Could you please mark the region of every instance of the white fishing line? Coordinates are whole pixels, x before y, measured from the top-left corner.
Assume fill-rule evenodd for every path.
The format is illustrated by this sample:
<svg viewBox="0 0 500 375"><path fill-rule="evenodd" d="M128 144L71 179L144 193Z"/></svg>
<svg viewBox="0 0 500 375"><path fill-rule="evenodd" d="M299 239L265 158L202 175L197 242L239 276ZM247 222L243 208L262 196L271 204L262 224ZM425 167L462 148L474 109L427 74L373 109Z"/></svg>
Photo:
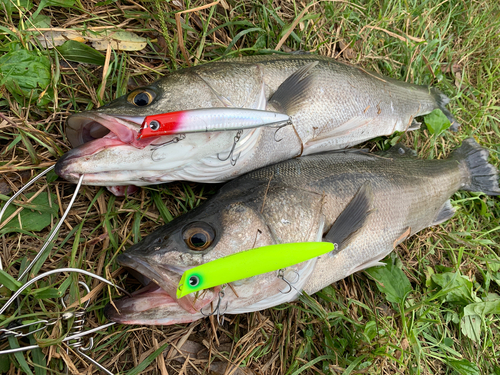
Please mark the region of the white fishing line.
<svg viewBox="0 0 500 375"><path fill-rule="evenodd" d="M17 281L21 281L24 276L29 272L36 262L43 254L47 247L48 247L52 240L56 235L63 223L76 199L78 191L79 191L84 177L84 175L81 175L76 187L75 191L71 199L69 204L60 220L54 229L50 234L48 238L41 249L29 265L22 273L19 277Z"/></svg>
<svg viewBox="0 0 500 375"><path fill-rule="evenodd" d="M24 191L28 188L35 182L43 176L49 172L54 169L55 165L53 165L48 168L32 179L24 186L20 189L6 202L4 206L0 212L0 224L2 219L2 218L7 208L11 203L13 201ZM1 256L0 258L0 270L3 270L3 264L2 266Z"/></svg>

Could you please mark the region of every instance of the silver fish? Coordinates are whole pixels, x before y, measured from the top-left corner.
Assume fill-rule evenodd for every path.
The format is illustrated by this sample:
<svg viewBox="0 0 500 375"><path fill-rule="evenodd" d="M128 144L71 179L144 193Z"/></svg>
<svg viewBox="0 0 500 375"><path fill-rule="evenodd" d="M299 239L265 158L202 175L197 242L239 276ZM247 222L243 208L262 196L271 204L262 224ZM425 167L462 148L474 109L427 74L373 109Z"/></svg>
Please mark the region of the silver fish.
<svg viewBox="0 0 500 375"><path fill-rule="evenodd" d="M330 58L312 55L267 56L253 56L215 62L173 72L151 85L138 89L96 110L75 114L69 117L66 130L68 138L75 148L63 156L56 165L56 174L70 181L76 181L84 174L83 184L107 186L147 185L178 180L205 182L219 182L226 181L254 169L298 156L345 148L379 136L418 128L413 119L439 108L458 126L451 114L445 107L449 99L436 89L405 83L338 62ZM266 128L247 129L239 133L231 131L196 134L171 135L137 140L137 135L145 116L183 110L213 107L246 108L279 112L291 117L292 125L278 129Z"/></svg>
<svg viewBox="0 0 500 375"><path fill-rule="evenodd" d="M170 324L195 321L218 307L217 312L232 314L260 310L296 299L301 290L311 294L355 272L377 265L399 242L427 227L444 222L453 216L454 210L448 198L458 190L481 191L490 195L500 195L497 170L487 162L489 153L469 138L445 160L422 160L412 156L412 151L400 144L383 154L371 154L357 150L340 151L297 158L251 172L228 183L207 203L163 226L116 258L119 264L143 275L152 281L147 287L126 298L114 302L118 311L111 306L106 307L106 315L113 321L129 324ZM334 252L288 268L281 274L272 272L235 282L225 289L221 286L176 299L176 289L182 274L186 269L238 252L267 245L322 240L338 244Z"/></svg>

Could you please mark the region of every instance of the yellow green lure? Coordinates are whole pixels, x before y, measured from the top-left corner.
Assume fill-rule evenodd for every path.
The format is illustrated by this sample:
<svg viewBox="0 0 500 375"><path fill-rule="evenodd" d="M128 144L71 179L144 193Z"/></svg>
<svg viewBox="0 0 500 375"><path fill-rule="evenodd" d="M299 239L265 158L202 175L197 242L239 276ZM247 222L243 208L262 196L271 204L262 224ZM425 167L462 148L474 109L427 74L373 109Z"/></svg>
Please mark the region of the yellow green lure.
<svg viewBox="0 0 500 375"><path fill-rule="evenodd" d="M201 265L185 271L182 276L177 291L177 298L181 298L188 294L201 290L243 279L288 267L319 256L325 254L334 250L334 244L329 242L306 242L302 243L293 243L273 245L261 247L233 254Z"/></svg>

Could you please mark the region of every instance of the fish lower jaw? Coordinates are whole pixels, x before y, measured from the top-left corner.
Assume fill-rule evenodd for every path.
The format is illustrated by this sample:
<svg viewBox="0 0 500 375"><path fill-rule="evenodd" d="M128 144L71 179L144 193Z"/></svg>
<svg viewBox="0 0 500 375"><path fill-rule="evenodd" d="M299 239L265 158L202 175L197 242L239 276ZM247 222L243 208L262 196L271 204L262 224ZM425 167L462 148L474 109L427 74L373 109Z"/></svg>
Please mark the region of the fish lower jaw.
<svg viewBox="0 0 500 375"><path fill-rule="evenodd" d="M177 300L172 297L155 283L150 283L149 285L133 293L131 297L125 297L106 306L104 311L105 315L108 319L117 323L128 324L169 325L167 324L188 323L197 320L202 316L198 313L192 314L180 307Z"/></svg>

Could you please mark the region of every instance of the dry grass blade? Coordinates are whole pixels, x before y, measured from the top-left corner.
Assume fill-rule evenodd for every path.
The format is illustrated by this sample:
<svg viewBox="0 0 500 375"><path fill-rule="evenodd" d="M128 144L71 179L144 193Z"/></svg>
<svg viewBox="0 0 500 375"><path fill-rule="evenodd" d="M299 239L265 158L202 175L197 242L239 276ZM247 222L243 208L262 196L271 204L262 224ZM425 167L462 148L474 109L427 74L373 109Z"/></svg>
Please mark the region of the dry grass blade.
<svg viewBox="0 0 500 375"><path fill-rule="evenodd" d="M209 8L218 4L219 4L220 0L217 0L211 3L201 6L187 10L181 11L176 13L175 16L176 23L179 43L180 48L183 56L187 64L191 66L190 58L185 48L184 43L183 33L181 23L181 15L198 11Z"/></svg>
<svg viewBox="0 0 500 375"><path fill-rule="evenodd" d="M450 110L463 125L459 132L432 137L426 129L376 139L361 146L374 150L386 149L399 141L413 148L424 158L444 157L469 134L491 150L491 163L498 166L500 151L500 87L499 24L500 4L495 0L477 2L374 0L292 2L276 0L269 2L232 1L110 2L79 2L74 7L64 7L66 0L41 9L36 20L32 17L38 6L48 2L1 2L1 7L0 60L12 50L24 50L49 61L50 86L34 88L44 95L35 100L31 91L23 96L5 84L9 74L0 68L0 166L2 193L11 194L25 183L23 172L46 168L71 148L65 135L65 121L69 114L93 109L137 88L149 85L174 68L200 64L230 55L240 56L304 50L338 59L364 70L401 80L438 87L451 98ZM255 313L226 316L220 327L213 317L192 323L157 327L116 325L96 334L91 356L114 372L124 374L135 369L157 349L169 343L166 358L157 357L144 367L142 374L265 374L367 373L378 375L415 373L426 374L499 374L497 354L500 349L500 319L494 313L480 318L481 343L473 341L461 327L468 306L479 303L489 306L500 305L499 199L473 193L459 192L450 200L457 213L451 220L405 239L408 232L402 234L394 256L387 260L409 280L412 290L399 304L389 301L379 288L387 288L391 280L375 281L362 272L329 286L311 298ZM198 205L216 190L208 185L172 183L143 189L140 194L117 198L101 187L84 186L39 273L72 266L106 276L131 292L141 285L115 263L116 255L153 232L158 226ZM95 280L55 276L40 281L22 298L18 313L13 308L0 318L0 323L58 317L64 312L59 297L69 295L68 306L77 306L75 282L85 280L96 288L80 300L91 300L85 330L107 322L102 310L118 293ZM76 30L92 40L105 30L134 32L149 42L140 53L106 51L105 67L65 61L57 51L42 48L35 39L40 32ZM21 272L41 248L51 225L37 233L5 233L0 242L5 268L13 277ZM67 362L71 373L98 373L74 352L65 353L65 345L54 345L40 353L24 352L26 366L38 374L60 373ZM74 185L50 175L48 184L38 182L27 193L43 196L45 191L58 196L51 202L63 212L73 194ZM11 375L26 372L16 357L0 358L0 371ZM66 334L69 326L62 323L36 335L36 340L55 340ZM465 282L443 293L439 282L452 274ZM253 232L251 241L256 241L259 232ZM464 292L457 298L452 298L457 290ZM41 164L31 164L34 155ZM390 82L379 77L381 85ZM10 292L2 288L1 296ZM2 341L2 349L10 344Z"/></svg>

